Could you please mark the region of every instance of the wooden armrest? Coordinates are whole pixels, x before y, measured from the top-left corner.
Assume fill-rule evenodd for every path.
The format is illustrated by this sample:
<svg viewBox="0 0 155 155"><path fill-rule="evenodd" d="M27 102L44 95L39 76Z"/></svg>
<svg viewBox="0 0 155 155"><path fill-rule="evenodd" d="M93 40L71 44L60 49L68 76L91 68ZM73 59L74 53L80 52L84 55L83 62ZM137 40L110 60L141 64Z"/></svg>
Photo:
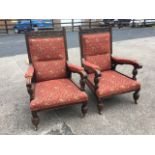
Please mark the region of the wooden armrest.
<svg viewBox="0 0 155 155"><path fill-rule="evenodd" d="M89 70L93 72L94 73L96 74L94 75L98 77L101 76L100 67L87 61L86 62L83 58L82 63L83 65L86 70Z"/></svg>
<svg viewBox="0 0 155 155"><path fill-rule="evenodd" d="M141 66L137 61L129 59L117 57L112 57L112 61L117 64L127 64L132 65L137 68L139 69L142 68L142 64Z"/></svg>
<svg viewBox="0 0 155 155"><path fill-rule="evenodd" d="M87 78L87 76L86 72L85 72L83 67L77 66L73 64L69 64L67 61L67 66L68 68L71 72L80 74L82 78Z"/></svg>

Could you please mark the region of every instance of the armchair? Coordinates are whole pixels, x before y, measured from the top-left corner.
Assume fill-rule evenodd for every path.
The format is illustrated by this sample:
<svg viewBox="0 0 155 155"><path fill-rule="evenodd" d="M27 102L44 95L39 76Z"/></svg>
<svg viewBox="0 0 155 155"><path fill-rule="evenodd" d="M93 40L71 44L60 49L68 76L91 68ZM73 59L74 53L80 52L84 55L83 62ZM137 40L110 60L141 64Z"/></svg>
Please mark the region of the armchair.
<svg viewBox="0 0 155 155"><path fill-rule="evenodd" d="M139 97L140 85L140 83L136 80L136 76L138 72L137 70L143 67L138 62L131 60L112 56L112 35L111 28L101 28L85 29L81 29L80 27L79 36L80 40L81 56L81 61L82 65L87 73L88 73L88 77L86 81L86 83L88 86L92 91L96 97L98 101L97 105L99 113L100 114L102 113L103 105L103 100L107 97L114 95L130 92L134 91L133 97L136 104ZM134 69L133 70L133 76L132 78L117 71L116 70L116 66L118 65L122 65L125 64L132 65Z"/></svg>
<svg viewBox="0 0 155 155"><path fill-rule="evenodd" d="M67 62L68 58L65 31L63 28L63 31L53 31L27 32L25 36L26 40L28 54L30 65L26 73L25 72L26 83L27 89L30 96L30 108L32 115L32 122L35 127L35 130L37 130L39 122L39 118L37 114L40 111L49 109L53 109L62 107L77 104L82 104L81 109L83 116L87 113L88 109L87 105L88 97L84 90L86 77L87 77L85 72L83 68L74 65ZM81 82L81 89L72 81L71 76L72 73L78 73L81 77L80 84Z"/></svg>

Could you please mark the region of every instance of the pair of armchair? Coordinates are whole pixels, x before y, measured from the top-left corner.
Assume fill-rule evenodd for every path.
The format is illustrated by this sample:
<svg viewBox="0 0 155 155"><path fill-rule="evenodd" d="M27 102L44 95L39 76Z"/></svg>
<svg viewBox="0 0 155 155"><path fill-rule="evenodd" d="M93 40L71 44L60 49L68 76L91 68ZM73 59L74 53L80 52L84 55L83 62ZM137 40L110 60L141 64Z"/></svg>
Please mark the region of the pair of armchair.
<svg viewBox="0 0 155 155"><path fill-rule="evenodd" d="M63 31L51 31L29 32L25 35L27 47L28 54L30 65L25 75L27 89L30 96L30 108L32 115L32 122L36 130L37 130L39 122L38 112L43 110L50 109L58 108L70 105L78 104L82 104L81 110L84 117L88 110L87 102L88 100L88 96L84 90L85 84L86 83L94 93L98 100L97 106L100 114L101 114L103 107L102 100L106 97L117 94L135 91L134 96L135 104L139 97L140 84L136 80L137 69L142 67L136 62L131 60L116 58L111 56L112 50L111 29L109 28L103 29L103 28L84 30L80 29L80 37L81 57L82 67L67 63L68 59L66 37L66 33L64 28ZM133 74L132 78L126 76L120 73L115 70L117 64L130 64L134 66ZM77 73L81 76L80 83L80 87L73 82L71 78L73 73Z"/></svg>

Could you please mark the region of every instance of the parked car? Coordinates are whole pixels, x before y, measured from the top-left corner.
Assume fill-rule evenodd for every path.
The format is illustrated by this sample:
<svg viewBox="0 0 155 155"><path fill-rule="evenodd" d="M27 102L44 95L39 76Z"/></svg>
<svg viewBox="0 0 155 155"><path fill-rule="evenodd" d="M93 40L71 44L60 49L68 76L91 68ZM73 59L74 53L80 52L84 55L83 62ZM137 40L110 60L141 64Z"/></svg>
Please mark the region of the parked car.
<svg viewBox="0 0 155 155"><path fill-rule="evenodd" d="M132 21L131 19L130 26L134 27L145 26L151 26L155 25L155 19L133 19Z"/></svg>
<svg viewBox="0 0 155 155"><path fill-rule="evenodd" d="M101 22L99 22L99 26L102 26L100 27L105 26L115 26L115 20L113 19L103 19L103 21Z"/></svg>
<svg viewBox="0 0 155 155"><path fill-rule="evenodd" d="M131 19L103 19L103 21L98 24L101 26L118 26L120 28L125 26L129 26Z"/></svg>
<svg viewBox="0 0 155 155"><path fill-rule="evenodd" d="M117 21L115 21L115 22L119 28L126 26L129 26L130 24L131 19L117 19Z"/></svg>
<svg viewBox="0 0 155 155"><path fill-rule="evenodd" d="M48 20L42 20L42 19L40 20L22 20L18 21L16 25L15 24L14 29L15 33L20 33L22 31L30 31L36 29L48 29L53 28L53 21L51 20L46 19Z"/></svg>
<svg viewBox="0 0 155 155"><path fill-rule="evenodd" d="M145 19L145 25L147 26L151 26L155 25L155 19Z"/></svg>

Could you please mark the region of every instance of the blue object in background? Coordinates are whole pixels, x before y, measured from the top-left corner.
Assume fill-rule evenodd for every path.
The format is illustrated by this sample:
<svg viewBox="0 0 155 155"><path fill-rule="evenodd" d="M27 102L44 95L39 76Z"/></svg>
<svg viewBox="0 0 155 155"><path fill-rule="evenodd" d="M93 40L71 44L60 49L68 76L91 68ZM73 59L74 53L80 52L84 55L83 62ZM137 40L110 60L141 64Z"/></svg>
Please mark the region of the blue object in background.
<svg viewBox="0 0 155 155"><path fill-rule="evenodd" d="M33 28L42 29L48 29L53 28L53 21L48 19L45 19L41 20L43 19L37 20L38 19L35 19L31 20L22 20L18 21L16 25L14 26L14 30L16 33L20 33L22 31L30 31L35 29Z"/></svg>

